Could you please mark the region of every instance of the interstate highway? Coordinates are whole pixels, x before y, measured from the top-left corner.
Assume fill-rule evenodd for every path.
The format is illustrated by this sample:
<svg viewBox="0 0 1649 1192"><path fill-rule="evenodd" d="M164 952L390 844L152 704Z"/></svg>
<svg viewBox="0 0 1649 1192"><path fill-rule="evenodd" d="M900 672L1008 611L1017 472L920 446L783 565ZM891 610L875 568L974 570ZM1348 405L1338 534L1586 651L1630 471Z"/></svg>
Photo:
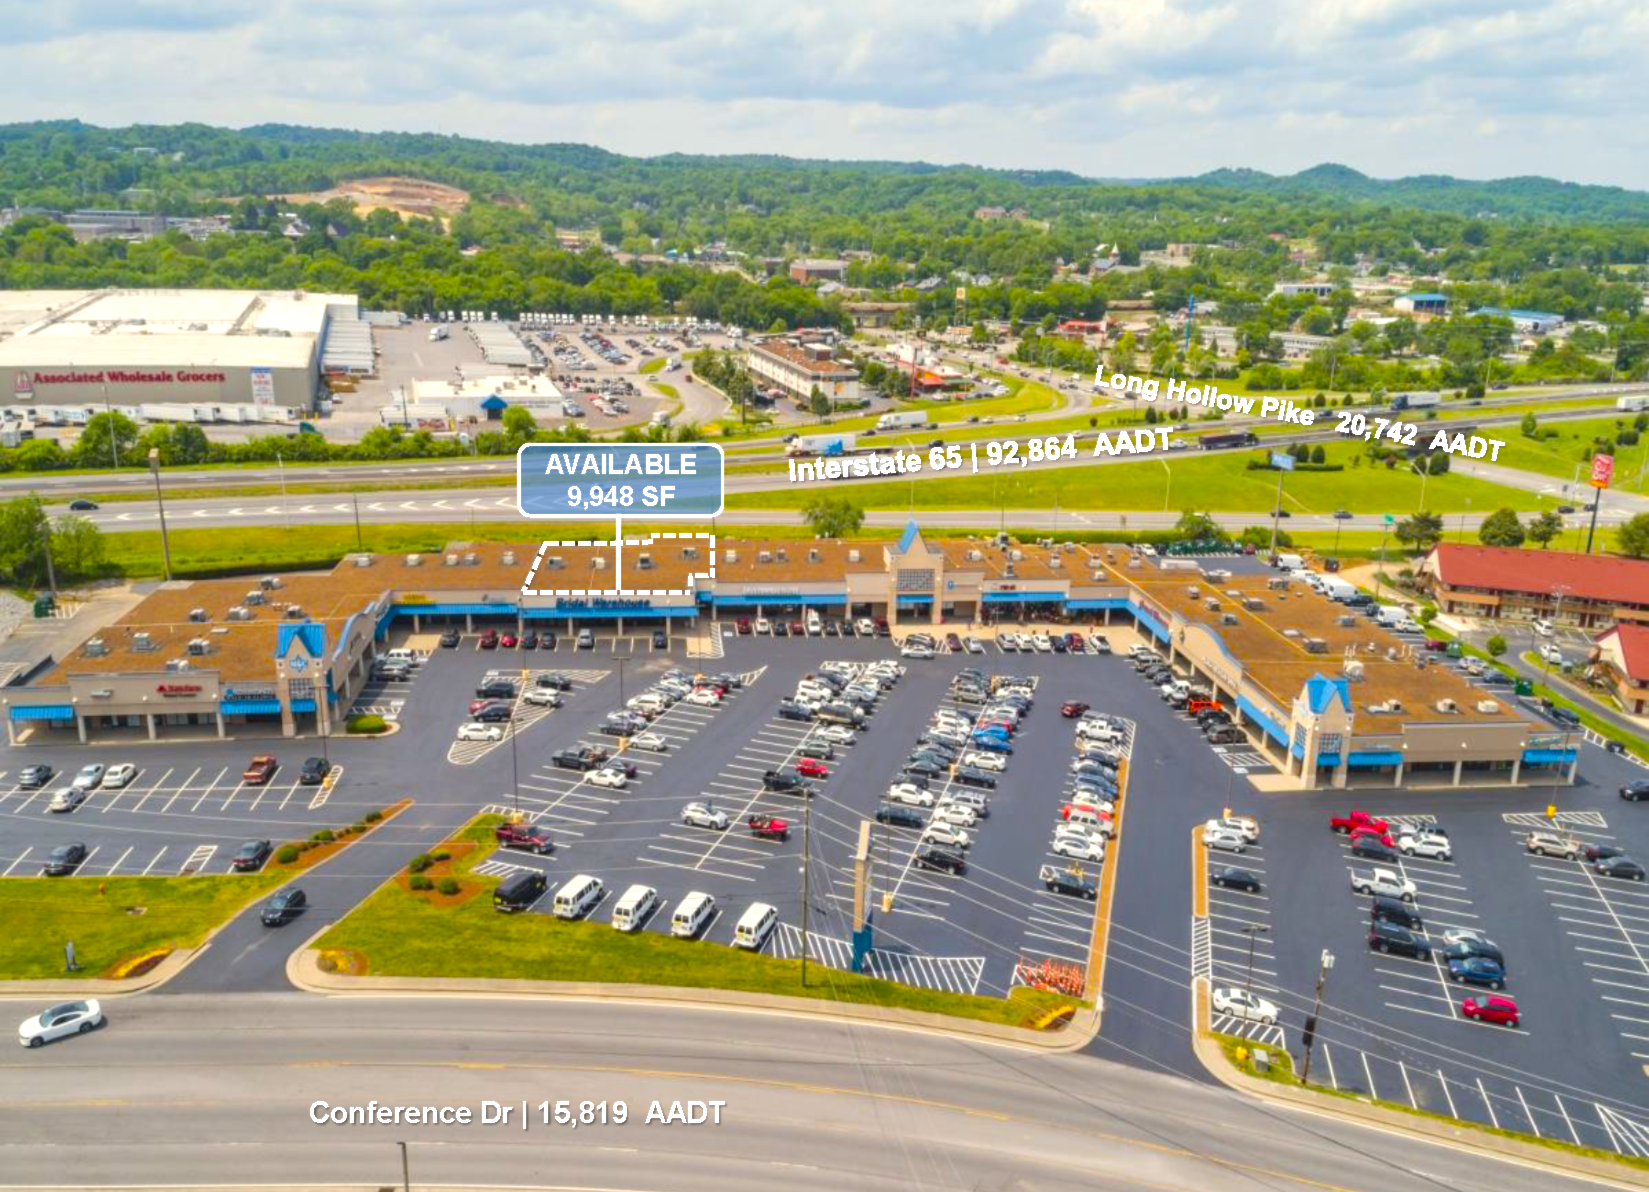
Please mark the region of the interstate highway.
<svg viewBox="0 0 1649 1192"><path fill-rule="evenodd" d="M400 1186L399 1140L407 1141L411 1183L720 1192L1045 1188L1198 1192L1236 1188L1328 1192L1413 1192L1492 1187L1501 1192L1562 1192L1601 1184L1249 1100L1197 1078L1125 1067L1090 1054L1053 1055L908 1031L760 1013L500 997L312 997L291 992L202 996L161 993L109 1000L107 1028L39 1051L0 1051L0 1187L320 1185ZM311 1102L359 1106L373 1100L392 1105L467 1105L572 1100L624 1099L637 1119L654 1098L723 1100L722 1125L553 1128L317 1126L309 1118ZM7 1001L15 1020L35 1004Z"/></svg>

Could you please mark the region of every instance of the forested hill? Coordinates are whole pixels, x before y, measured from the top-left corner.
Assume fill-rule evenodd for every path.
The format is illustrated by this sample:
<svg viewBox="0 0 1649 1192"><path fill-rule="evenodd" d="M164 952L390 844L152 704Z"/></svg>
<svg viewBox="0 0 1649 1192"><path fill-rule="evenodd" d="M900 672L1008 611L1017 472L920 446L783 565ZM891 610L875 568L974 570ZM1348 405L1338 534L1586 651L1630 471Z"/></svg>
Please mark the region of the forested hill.
<svg viewBox="0 0 1649 1192"><path fill-rule="evenodd" d="M1421 175L1388 180L1372 178L1344 165L1323 164L1296 174L1279 176L1248 169L1224 169L1177 181L1182 185L1220 187L1254 194L1355 200L1452 213L1471 217L1488 216L1568 222L1595 222L1649 219L1649 194L1617 187L1569 183L1532 175L1488 181L1463 180L1444 175Z"/></svg>

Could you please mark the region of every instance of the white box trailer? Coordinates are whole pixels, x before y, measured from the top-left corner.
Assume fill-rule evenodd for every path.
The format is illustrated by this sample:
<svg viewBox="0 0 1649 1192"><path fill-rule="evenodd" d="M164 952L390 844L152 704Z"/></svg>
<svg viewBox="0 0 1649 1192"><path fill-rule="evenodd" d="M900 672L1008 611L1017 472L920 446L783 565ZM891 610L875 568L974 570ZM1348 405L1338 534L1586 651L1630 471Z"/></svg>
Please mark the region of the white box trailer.
<svg viewBox="0 0 1649 1192"><path fill-rule="evenodd" d="M903 411L894 413L887 413L880 416L876 425L877 431L886 431L900 429L918 428L926 425L929 417L926 411Z"/></svg>
<svg viewBox="0 0 1649 1192"><path fill-rule="evenodd" d="M1629 412L1649 410L1649 395L1628 395L1617 399L1616 406L1618 410Z"/></svg>
<svg viewBox="0 0 1649 1192"><path fill-rule="evenodd" d="M192 422L199 421L193 406L179 403L145 403L139 407L141 420L148 422Z"/></svg>

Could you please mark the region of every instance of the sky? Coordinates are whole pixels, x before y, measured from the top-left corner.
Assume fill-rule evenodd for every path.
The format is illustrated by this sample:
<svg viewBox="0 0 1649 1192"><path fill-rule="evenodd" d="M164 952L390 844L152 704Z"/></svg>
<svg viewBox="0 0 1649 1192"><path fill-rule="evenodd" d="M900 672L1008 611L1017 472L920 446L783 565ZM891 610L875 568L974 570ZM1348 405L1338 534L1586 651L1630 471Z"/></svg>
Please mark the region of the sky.
<svg viewBox="0 0 1649 1192"><path fill-rule="evenodd" d="M73 117L104 126L191 121L238 127L267 121L375 131L426 131L521 142L585 142L625 154L752 153L1066 169L1093 177L1176 177L1228 166L1289 173L1331 160L1383 178L1434 172L1479 179L1531 174L1649 189L1649 125L1644 116L1649 7L1640 0L968 0L837 0L824 4L641 0L464 0L448 5L380 0L56 0L0 1L0 122Z"/></svg>

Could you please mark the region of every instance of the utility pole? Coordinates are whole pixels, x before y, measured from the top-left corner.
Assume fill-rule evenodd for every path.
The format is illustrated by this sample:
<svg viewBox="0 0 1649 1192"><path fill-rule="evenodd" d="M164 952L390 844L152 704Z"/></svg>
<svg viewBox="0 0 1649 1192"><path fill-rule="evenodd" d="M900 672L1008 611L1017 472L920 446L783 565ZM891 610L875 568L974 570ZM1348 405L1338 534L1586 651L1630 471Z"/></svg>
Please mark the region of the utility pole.
<svg viewBox="0 0 1649 1192"><path fill-rule="evenodd" d="M170 565L169 543L160 478L160 454L158 448L151 448L148 454L148 463L154 480L163 550L164 577L169 582L172 577Z"/></svg>
<svg viewBox="0 0 1649 1192"><path fill-rule="evenodd" d="M1316 984L1315 999L1313 1011L1306 1021L1303 1033L1303 1040L1305 1055L1300 1080L1303 1086L1308 1082L1312 1051L1319 1013L1322 1005L1324 984L1327 976L1334 966L1334 955L1325 948L1321 953L1319 973Z"/></svg>
<svg viewBox="0 0 1649 1192"><path fill-rule="evenodd" d="M406 1142L398 1140L397 1144L400 1148L402 1161L403 1173L403 1192L410 1192L410 1183L408 1153L408 1146Z"/></svg>
<svg viewBox="0 0 1649 1192"><path fill-rule="evenodd" d="M1270 929L1268 925L1254 924L1244 926L1241 930L1249 937L1247 968L1244 991L1251 994L1256 939L1259 934L1268 933Z"/></svg>
<svg viewBox="0 0 1649 1192"><path fill-rule="evenodd" d="M352 494L354 513L355 527L357 531L357 545L358 551L364 549L361 523L360 518L359 503L358 494ZM473 527L473 509L472 511L472 529Z"/></svg>
<svg viewBox="0 0 1649 1192"><path fill-rule="evenodd" d="M810 869L811 791L803 796L803 853L801 871L801 894L802 898L801 915L801 985L805 988L807 984L807 963L809 951Z"/></svg>
<svg viewBox="0 0 1649 1192"><path fill-rule="evenodd" d="M1591 508L1591 519L1587 537L1586 554L1590 555L1593 550L1598 519L1601 507L1603 488L1594 488L1594 497Z"/></svg>

